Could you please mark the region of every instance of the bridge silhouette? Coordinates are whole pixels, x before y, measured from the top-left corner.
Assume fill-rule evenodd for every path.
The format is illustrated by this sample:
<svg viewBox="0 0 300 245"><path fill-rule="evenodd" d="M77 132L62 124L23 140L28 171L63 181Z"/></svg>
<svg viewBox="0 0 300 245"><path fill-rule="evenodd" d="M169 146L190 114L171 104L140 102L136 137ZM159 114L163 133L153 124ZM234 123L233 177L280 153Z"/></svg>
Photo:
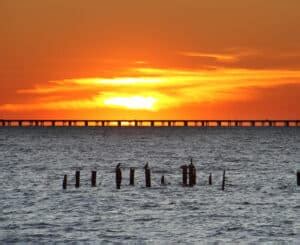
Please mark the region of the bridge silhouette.
<svg viewBox="0 0 300 245"><path fill-rule="evenodd" d="M87 127L91 126L98 127L300 127L300 120L58 120L42 120L34 119L36 120L24 119L0 119L0 127L81 127L79 126Z"/></svg>

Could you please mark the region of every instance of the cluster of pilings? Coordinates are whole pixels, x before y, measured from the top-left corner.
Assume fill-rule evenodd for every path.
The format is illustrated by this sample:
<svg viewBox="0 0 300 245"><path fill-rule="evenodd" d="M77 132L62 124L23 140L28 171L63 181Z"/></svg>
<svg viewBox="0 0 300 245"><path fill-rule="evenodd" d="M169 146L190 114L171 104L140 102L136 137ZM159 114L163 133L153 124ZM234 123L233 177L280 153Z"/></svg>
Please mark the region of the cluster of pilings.
<svg viewBox="0 0 300 245"><path fill-rule="evenodd" d="M185 164L180 167L182 171L182 183L181 183L183 187L192 187L196 185L197 181L197 172L196 168L191 158L191 161L189 165ZM122 170L120 162L115 169L115 177L116 189L121 189L122 183ZM146 189L151 187L151 170L148 163L144 166L145 184ZM135 183L135 168L131 167L129 170L129 185L134 187ZM94 169L91 173L91 187L96 187L96 181L97 173ZM75 173L75 188L80 188L80 171L77 170ZM225 179L226 181L225 173L224 169L222 179L222 185L221 189L225 191ZM62 184L63 189L67 189L67 175L64 175L63 182L63 186ZM162 186L167 184L163 174L160 179L160 183ZM210 173L208 177L208 184L212 186L212 174Z"/></svg>
<svg viewBox="0 0 300 245"><path fill-rule="evenodd" d="M192 187L196 185L196 168L191 159L191 163L188 165L183 165L180 167L182 170L182 187ZM116 187L117 189L121 189L122 179L122 171L120 163L115 167ZM151 185L151 170L148 163L144 166L145 176L145 186L150 189ZM131 167L129 173L129 185L134 186L135 184L135 168ZM97 173L94 169L91 173L91 187L96 187L96 181ZM80 171L77 170L75 173L75 188L80 188ZM225 175L226 171L223 170L221 190L225 191L225 185L227 179ZM62 187L67 190L67 175L64 175ZM160 184L162 185L166 185L165 176L162 174ZM212 186L212 173L210 173L208 177L208 184ZM300 186L300 171L297 171L297 185Z"/></svg>

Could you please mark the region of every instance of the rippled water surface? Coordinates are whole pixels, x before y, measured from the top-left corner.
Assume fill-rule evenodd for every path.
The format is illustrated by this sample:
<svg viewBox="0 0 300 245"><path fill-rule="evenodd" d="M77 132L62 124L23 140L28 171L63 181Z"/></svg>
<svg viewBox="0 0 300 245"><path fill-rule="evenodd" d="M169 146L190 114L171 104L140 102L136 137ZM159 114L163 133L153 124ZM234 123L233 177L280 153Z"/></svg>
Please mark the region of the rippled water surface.
<svg viewBox="0 0 300 245"><path fill-rule="evenodd" d="M0 128L0 243L17 242L25 243L50 242L89 242L141 244L162 244L212 242L269 242L280 241L295 244L300 241L300 187L296 186L296 170L300 168L300 129L294 128L150 128ZM180 164L187 163L192 156L197 169L197 185L193 188L184 188L180 186L181 178ZM118 161L122 163L124 177L121 190L116 190L114 169ZM152 169L152 189L144 188L144 176L142 168L147 161ZM129 167L136 167L136 186L131 188L128 184ZM77 168L81 170L81 186L78 190L74 188L74 172ZM90 188L90 171L97 169L97 188ZM221 192L221 178L223 169L227 170L226 190ZM64 174L68 174L68 190L62 190L62 179ZM160 178L163 173L170 184L166 186L160 186ZM213 186L208 186L208 176L211 172L213 176Z"/></svg>

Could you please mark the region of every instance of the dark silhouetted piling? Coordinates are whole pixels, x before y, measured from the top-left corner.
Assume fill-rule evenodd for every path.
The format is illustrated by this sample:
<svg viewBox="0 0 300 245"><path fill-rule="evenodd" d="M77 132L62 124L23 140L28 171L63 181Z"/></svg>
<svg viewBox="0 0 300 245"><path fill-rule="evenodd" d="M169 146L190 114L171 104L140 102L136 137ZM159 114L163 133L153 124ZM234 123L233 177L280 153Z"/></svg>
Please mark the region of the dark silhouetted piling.
<svg viewBox="0 0 300 245"><path fill-rule="evenodd" d="M212 185L212 176L211 172L208 179L209 185Z"/></svg>
<svg viewBox="0 0 300 245"><path fill-rule="evenodd" d="M297 171L297 185L300 186L300 171Z"/></svg>
<svg viewBox="0 0 300 245"><path fill-rule="evenodd" d="M165 179L164 174L161 178L161 185L165 185Z"/></svg>
<svg viewBox="0 0 300 245"><path fill-rule="evenodd" d="M151 172L149 168L145 170L146 183L146 187L150 188L151 186Z"/></svg>
<svg viewBox="0 0 300 245"><path fill-rule="evenodd" d="M78 188L80 187L80 171L76 171L75 174L75 187Z"/></svg>
<svg viewBox="0 0 300 245"><path fill-rule="evenodd" d="M128 183L132 186L134 186L135 182L134 184L135 169L134 168L130 168L130 183Z"/></svg>
<svg viewBox="0 0 300 245"><path fill-rule="evenodd" d="M62 189L67 189L67 175L64 175L62 187L64 188Z"/></svg>
<svg viewBox="0 0 300 245"><path fill-rule="evenodd" d="M196 168L194 165L193 172L193 185L196 185L197 181L197 173Z"/></svg>
<svg viewBox="0 0 300 245"><path fill-rule="evenodd" d="M122 172L120 167L120 163L119 163L116 168L116 188L119 189L121 188L122 176Z"/></svg>
<svg viewBox="0 0 300 245"><path fill-rule="evenodd" d="M189 186L192 187L196 184L196 170L194 165L192 161L192 160L191 158L191 162L189 166L188 165L189 173Z"/></svg>
<svg viewBox="0 0 300 245"><path fill-rule="evenodd" d="M225 169L223 172L222 185L222 189L224 192L225 188Z"/></svg>
<svg viewBox="0 0 300 245"><path fill-rule="evenodd" d="M149 168L148 163L144 166L145 172L145 183L146 187L150 188L151 186L151 172Z"/></svg>
<svg viewBox="0 0 300 245"><path fill-rule="evenodd" d="M97 172L96 171L92 171L91 174L91 187L96 187L96 180Z"/></svg>
<svg viewBox="0 0 300 245"><path fill-rule="evenodd" d="M182 170L182 184L183 186L187 186L187 178L188 170L187 172L188 168L187 165L183 165L180 167Z"/></svg>

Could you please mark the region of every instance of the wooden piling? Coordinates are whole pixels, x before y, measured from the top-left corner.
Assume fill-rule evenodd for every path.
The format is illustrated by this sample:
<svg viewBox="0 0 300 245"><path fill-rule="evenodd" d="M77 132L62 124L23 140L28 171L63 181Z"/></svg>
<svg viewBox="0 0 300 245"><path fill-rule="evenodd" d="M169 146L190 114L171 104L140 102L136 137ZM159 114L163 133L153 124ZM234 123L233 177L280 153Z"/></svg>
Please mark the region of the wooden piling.
<svg viewBox="0 0 300 245"><path fill-rule="evenodd" d="M134 182L135 169L134 168L130 168L130 185L133 186L134 186L135 183Z"/></svg>
<svg viewBox="0 0 300 245"><path fill-rule="evenodd" d="M96 187L96 180L97 172L96 171L92 171L91 174L91 187Z"/></svg>
<svg viewBox="0 0 300 245"><path fill-rule="evenodd" d="M300 186L300 171L297 171L297 185Z"/></svg>
<svg viewBox="0 0 300 245"><path fill-rule="evenodd" d="M189 173L189 186L192 187L196 184L196 170L194 165L192 161L192 160L191 158L191 162L189 166L188 165Z"/></svg>
<svg viewBox="0 0 300 245"><path fill-rule="evenodd" d="M151 186L151 172L149 168L145 170L146 183L146 187L150 188Z"/></svg>
<svg viewBox="0 0 300 245"><path fill-rule="evenodd" d="M224 192L225 188L225 169L223 172L222 185L222 189Z"/></svg>
<svg viewBox="0 0 300 245"><path fill-rule="evenodd" d="M197 178L197 175L196 168L194 165L193 172L193 185L196 185L197 180L196 182Z"/></svg>
<svg viewBox="0 0 300 245"><path fill-rule="evenodd" d="M150 188L151 186L151 172L149 168L148 163L144 166L145 172L145 184L147 188Z"/></svg>
<svg viewBox="0 0 300 245"><path fill-rule="evenodd" d="M165 185L165 179L164 175L162 175L161 180L161 185Z"/></svg>
<svg viewBox="0 0 300 245"><path fill-rule="evenodd" d="M120 166L120 164L118 164L116 168L116 188L119 189L121 188L122 176L122 172Z"/></svg>
<svg viewBox="0 0 300 245"><path fill-rule="evenodd" d="M212 176L211 172L208 179L209 185L212 185Z"/></svg>
<svg viewBox="0 0 300 245"><path fill-rule="evenodd" d="M62 189L67 189L67 175L64 175L62 187L64 188Z"/></svg>
<svg viewBox="0 0 300 245"><path fill-rule="evenodd" d="M183 186L187 186L187 175L188 171L187 173L188 168L187 165L183 165L180 167L182 170L182 184Z"/></svg>
<svg viewBox="0 0 300 245"><path fill-rule="evenodd" d="M80 171L76 171L75 174L75 187L78 188L80 187Z"/></svg>

